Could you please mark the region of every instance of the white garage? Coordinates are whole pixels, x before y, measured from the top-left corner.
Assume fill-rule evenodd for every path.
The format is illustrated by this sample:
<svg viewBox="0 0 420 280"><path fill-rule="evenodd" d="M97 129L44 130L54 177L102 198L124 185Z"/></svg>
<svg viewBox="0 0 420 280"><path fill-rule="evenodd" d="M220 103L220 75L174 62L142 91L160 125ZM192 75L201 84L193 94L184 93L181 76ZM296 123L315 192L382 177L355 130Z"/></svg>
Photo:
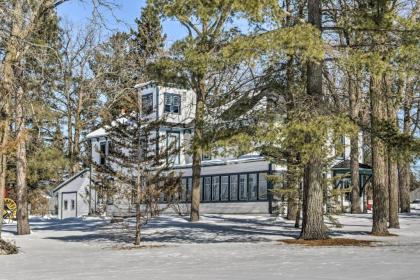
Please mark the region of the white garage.
<svg viewBox="0 0 420 280"><path fill-rule="evenodd" d="M58 217L61 219L78 217L89 214L89 208L91 206L92 212L95 212L96 204L97 200L95 191L91 184L90 178L90 174L89 169L85 169L70 178L59 185L53 190L53 194L57 201Z"/></svg>

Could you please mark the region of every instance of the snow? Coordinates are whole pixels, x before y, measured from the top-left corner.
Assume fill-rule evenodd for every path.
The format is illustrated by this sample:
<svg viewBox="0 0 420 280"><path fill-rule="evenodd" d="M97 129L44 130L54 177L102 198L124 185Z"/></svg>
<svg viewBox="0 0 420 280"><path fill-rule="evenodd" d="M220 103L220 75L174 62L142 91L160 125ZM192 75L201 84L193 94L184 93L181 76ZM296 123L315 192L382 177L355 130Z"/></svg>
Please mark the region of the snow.
<svg viewBox="0 0 420 280"><path fill-rule="evenodd" d="M278 240L297 236L299 231L293 228L292 222L266 215L205 215L199 223L189 223L186 218L175 216L164 216L154 219L145 226L142 235L145 247L136 249L131 246L133 220L124 223L110 224L109 219L91 218L58 220L51 218L31 218L32 234L27 236L15 236L15 225L4 225L3 238L16 241L21 250L18 255L0 257L1 272L0 279L119 279L319 279L420 279L420 213L400 216L401 229L391 231L399 236L387 237L374 237L367 234L371 228L371 214L339 216L339 220L343 224L343 228L331 228L333 236L373 240L379 241L372 247L305 247L280 243Z"/></svg>
<svg viewBox="0 0 420 280"><path fill-rule="evenodd" d="M86 139L94 138L99 137L106 136L107 134L106 130L104 130L106 129L101 127L101 128L98 129L93 131L86 135Z"/></svg>

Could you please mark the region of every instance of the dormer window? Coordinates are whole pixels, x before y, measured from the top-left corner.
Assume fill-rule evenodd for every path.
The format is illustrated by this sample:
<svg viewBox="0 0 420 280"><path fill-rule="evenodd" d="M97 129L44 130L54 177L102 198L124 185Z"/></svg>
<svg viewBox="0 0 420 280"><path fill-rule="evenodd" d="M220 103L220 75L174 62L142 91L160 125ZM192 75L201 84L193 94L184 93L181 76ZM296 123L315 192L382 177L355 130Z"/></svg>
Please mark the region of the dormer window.
<svg viewBox="0 0 420 280"><path fill-rule="evenodd" d="M147 94L142 96L142 113L146 115L148 115L152 113L153 111L153 94Z"/></svg>
<svg viewBox="0 0 420 280"><path fill-rule="evenodd" d="M178 94L169 93L165 93L164 96L165 101L164 102L164 112L167 113L171 113L180 114L181 112L181 96Z"/></svg>

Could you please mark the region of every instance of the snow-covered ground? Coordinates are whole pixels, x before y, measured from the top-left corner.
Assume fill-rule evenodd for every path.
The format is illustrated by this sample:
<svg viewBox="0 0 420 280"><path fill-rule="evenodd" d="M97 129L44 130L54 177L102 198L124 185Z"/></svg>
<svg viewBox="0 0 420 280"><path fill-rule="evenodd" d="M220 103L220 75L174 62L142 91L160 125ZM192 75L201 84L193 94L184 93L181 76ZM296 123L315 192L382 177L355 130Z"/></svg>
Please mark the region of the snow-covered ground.
<svg viewBox="0 0 420 280"><path fill-rule="evenodd" d="M368 235L371 228L371 215L346 215L339 217L343 228L331 228L334 237L347 237L380 241L372 247L307 247L282 244L278 240L296 237L300 231L294 229L291 222L267 216L247 215L205 215L200 223L190 223L184 218L173 216L165 216L157 218L145 226L142 238L146 247L132 249L132 223L109 224L109 220L94 218L60 220L35 218L31 220L32 234L27 236L15 236L15 225L4 225L3 237L8 240L15 240L20 249L19 255L0 256L0 279L10 280L61 279L200 279L390 279L420 279L420 213L414 213L409 215L401 215L401 229L390 231L398 235L393 237L375 237Z"/></svg>

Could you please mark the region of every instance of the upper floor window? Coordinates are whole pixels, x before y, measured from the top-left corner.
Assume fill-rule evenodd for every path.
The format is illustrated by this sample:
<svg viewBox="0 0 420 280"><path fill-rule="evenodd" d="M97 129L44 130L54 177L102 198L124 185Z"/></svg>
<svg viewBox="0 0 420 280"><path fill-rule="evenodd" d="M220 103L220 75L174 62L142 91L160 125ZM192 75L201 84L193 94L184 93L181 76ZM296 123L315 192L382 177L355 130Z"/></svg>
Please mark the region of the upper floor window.
<svg viewBox="0 0 420 280"><path fill-rule="evenodd" d="M142 113L146 115L148 115L152 113L153 111L153 94L147 94L142 96Z"/></svg>
<svg viewBox="0 0 420 280"><path fill-rule="evenodd" d="M178 94L169 93L165 93L164 96L164 112L169 113L173 113L180 114L181 112L181 96Z"/></svg>
<svg viewBox="0 0 420 280"><path fill-rule="evenodd" d="M101 142L100 145L100 165L104 165L106 162L106 142Z"/></svg>

